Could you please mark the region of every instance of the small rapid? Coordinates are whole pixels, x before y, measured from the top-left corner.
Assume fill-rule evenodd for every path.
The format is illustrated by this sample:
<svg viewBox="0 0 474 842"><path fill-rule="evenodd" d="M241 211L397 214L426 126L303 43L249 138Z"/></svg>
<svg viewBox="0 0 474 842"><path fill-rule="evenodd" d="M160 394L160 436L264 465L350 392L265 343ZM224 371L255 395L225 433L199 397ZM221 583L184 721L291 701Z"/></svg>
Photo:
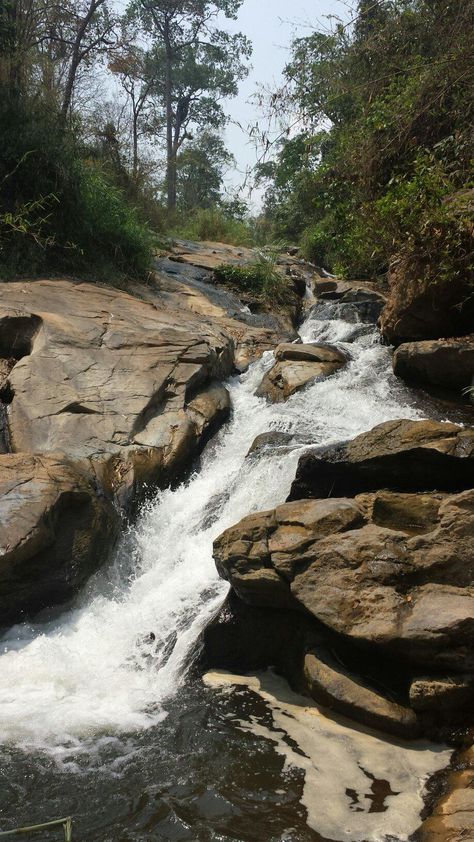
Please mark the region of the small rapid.
<svg viewBox="0 0 474 842"><path fill-rule="evenodd" d="M2 714L1 743L29 751L47 751L61 764L80 754L90 757L104 743L124 737L123 753L127 752L129 734L156 726L166 717L170 701L183 683L191 652L200 632L222 603L228 586L218 578L212 558L212 541L226 528L253 511L269 508L285 500L302 450L310 444L326 444L354 436L386 420L403 417L416 418L421 414L409 390L393 377L389 350L381 345L375 327L342 318L344 314L327 305L315 305L300 330L302 341L335 342L350 353L350 363L332 378L315 383L283 404L271 405L253 395L264 373L273 363L273 354L267 353L244 374L229 381L233 416L206 448L194 473L180 487L159 492L121 543L113 563L95 577L74 604L59 614L12 627L0 642L0 702ZM293 436L290 446L268 448L251 456L246 456L255 436L268 431L285 431Z"/></svg>

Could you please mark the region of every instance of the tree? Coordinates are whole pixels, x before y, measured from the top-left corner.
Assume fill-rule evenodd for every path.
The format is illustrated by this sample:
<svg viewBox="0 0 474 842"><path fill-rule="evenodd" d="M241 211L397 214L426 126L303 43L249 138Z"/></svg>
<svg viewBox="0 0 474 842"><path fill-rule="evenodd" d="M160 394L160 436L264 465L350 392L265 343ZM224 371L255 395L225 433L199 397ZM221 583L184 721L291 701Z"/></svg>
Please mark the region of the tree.
<svg viewBox="0 0 474 842"><path fill-rule="evenodd" d="M85 0L85 2L74 3L69 34L62 36L62 42L69 47L69 59L66 80L62 99L61 112L64 121L67 117L70 108L75 84L79 68L83 64L94 60L99 52L109 49L113 44L114 21L110 13L105 0Z"/></svg>
<svg viewBox="0 0 474 842"><path fill-rule="evenodd" d="M120 83L126 94L130 110L131 129L132 163L132 176L135 182L138 178L139 162L139 140L141 132L140 123L147 114L149 101L153 90L157 85L159 80L155 77L156 65L151 54L133 42L126 28L121 37L121 48L112 57L108 68L119 77Z"/></svg>
<svg viewBox="0 0 474 842"><path fill-rule="evenodd" d="M153 40L154 78L153 95L162 111L166 134L166 187L168 208L172 211L176 208L177 172L177 156L185 140L192 138L191 127L219 128L225 120L219 99L237 94L237 84L248 72L244 62L251 52L250 42L240 33L232 35L219 29L216 22L219 15L235 19L242 0L147 0L132 0L128 13L129 19L140 23L145 33L151 33Z"/></svg>
<svg viewBox="0 0 474 842"><path fill-rule="evenodd" d="M179 208L186 211L196 208L208 208L218 205L221 199L221 191L225 172L234 162L234 157L226 148L224 143L220 136L211 132L203 132L196 141L189 144L177 158L177 203Z"/></svg>

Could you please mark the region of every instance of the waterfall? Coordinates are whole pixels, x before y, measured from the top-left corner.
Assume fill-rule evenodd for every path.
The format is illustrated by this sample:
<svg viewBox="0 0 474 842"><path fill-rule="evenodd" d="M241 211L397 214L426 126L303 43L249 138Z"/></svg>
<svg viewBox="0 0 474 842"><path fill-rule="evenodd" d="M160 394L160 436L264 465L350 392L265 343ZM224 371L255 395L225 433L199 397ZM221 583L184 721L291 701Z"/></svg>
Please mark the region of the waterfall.
<svg viewBox="0 0 474 842"><path fill-rule="evenodd" d="M410 392L392 376L389 350L380 345L375 327L343 320L336 304L313 307L300 332L304 341L336 342L351 354L347 368L293 396L286 404L270 405L253 394L265 371L272 365L273 355L269 352L246 373L229 381L233 410L232 418L205 450L198 470L178 488L159 492L124 539L113 564L94 578L74 606L54 616L15 626L1 639L0 694L3 742L27 748L43 748L58 753L82 748L98 735L127 733L154 725L167 715L167 703L183 680L190 651L198 635L225 597L227 584L218 579L212 557L212 542L223 530L251 512L269 508L285 500L303 447L310 443L329 443L354 436L387 419L418 416L410 401ZM288 432L294 437L291 446L269 448L248 458L247 453L256 435L271 430Z"/></svg>

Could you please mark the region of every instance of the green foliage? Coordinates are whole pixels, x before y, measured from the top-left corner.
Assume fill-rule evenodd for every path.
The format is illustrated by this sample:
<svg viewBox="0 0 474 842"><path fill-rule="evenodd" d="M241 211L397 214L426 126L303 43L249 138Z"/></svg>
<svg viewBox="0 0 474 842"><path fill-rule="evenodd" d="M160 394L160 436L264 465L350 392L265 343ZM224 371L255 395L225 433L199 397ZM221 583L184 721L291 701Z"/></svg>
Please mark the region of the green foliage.
<svg viewBox="0 0 474 842"><path fill-rule="evenodd" d="M122 190L116 186L98 161L87 160L88 151L78 142L73 134L62 126L54 109L23 97L19 99L0 95L0 258L2 276L60 269L75 272L94 272L112 279L118 275L143 275L151 267L153 240L148 228L140 221L136 211L126 200Z"/></svg>
<svg viewBox="0 0 474 842"><path fill-rule="evenodd" d="M228 215L225 210L219 207L198 209L184 216L172 229L171 234L181 238L193 240L206 240L244 246L251 246L253 242L252 229L246 222Z"/></svg>
<svg viewBox="0 0 474 842"><path fill-rule="evenodd" d="M111 184L100 169L83 161L78 161L75 168L77 192L70 203L70 211L77 213L76 222L70 232L70 248L86 268L93 264L107 275L114 271L124 275L145 276L151 267L153 244L153 236L149 229L140 221L135 208L126 202L120 189Z"/></svg>
<svg viewBox="0 0 474 842"><path fill-rule="evenodd" d="M231 165L235 163L235 159L228 151L221 137L211 131L203 131L196 140L184 147L177 160L177 203L181 211L191 211L197 208L212 208L217 206L220 201L224 175Z"/></svg>
<svg viewBox="0 0 474 842"><path fill-rule="evenodd" d="M456 249L466 250L466 238L473 212L467 210L463 221L450 215L448 197L473 184L472 123L474 116L472 46L474 31L474 0L398 0L376 3L360 0L358 20L352 28L337 27L332 34L318 32L295 42L292 60L285 70L295 105L307 126L305 132L282 142L277 159L261 169L261 177L268 182L266 209L277 234L300 240L305 257L347 275L372 276L385 272L392 257L402 249L422 262L441 265L445 277L460 270ZM438 270L425 268L429 276L439 276Z"/></svg>
<svg viewBox="0 0 474 842"><path fill-rule="evenodd" d="M284 276L277 269L278 258L282 248L278 243L273 246L257 250L255 261L244 266L225 264L219 267L215 272L216 281L240 291L251 293L263 300L285 302L289 296L289 289Z"/></svg>

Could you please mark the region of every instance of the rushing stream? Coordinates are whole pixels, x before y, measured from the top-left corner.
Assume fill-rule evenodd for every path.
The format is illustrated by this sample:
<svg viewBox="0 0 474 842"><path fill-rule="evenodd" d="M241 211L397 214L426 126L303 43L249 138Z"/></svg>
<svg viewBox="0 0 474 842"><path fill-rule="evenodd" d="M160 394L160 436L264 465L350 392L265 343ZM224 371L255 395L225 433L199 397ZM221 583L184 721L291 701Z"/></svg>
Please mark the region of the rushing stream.
<svg viewBox="0 0 474 842"><path fill-rule="evenodd" d="M380 345L374 327L344 320L334 304L315 307L301 328L302 340L334 342L350 351L351 363L331 379L316 383L281 405L269 405L253 394L273 358L269 352L245 374L230 381L233 417L208 446L190 479L177 489L160 492L122 542L114 563L93 579L75 604L66 610L11 629L0 642L0 807L1 829L73 813L76 840L217 840L309 842L323 838L361 840L403 839L416 828L421 802L422 779L447 763L448 754L439 746L395 747L379 739L349 729L319 716L318 734L311 732L311 747L305 752L301 724L285 737L270 697L229 680L202 683L185 675L189 657L199 633L222 603L228 586L218 579L212 559L212 540L249 512L265 509L285 500L302 450L309 443L329 443L353 436L387 419L426 415L415 395L392 376L389 350ZM379 782L385 763L394 776L377 809L376 798L363 803L334 786L332 818L327 816L329 771L318 781L296 757L331 756L330 746L337 746L337 769L345 769L356 791L358 777ZM270 430L289 432L294 437L290 446L273 446L246 456L255 436ZM322 802L315 806L319 786Z"/></svg>

